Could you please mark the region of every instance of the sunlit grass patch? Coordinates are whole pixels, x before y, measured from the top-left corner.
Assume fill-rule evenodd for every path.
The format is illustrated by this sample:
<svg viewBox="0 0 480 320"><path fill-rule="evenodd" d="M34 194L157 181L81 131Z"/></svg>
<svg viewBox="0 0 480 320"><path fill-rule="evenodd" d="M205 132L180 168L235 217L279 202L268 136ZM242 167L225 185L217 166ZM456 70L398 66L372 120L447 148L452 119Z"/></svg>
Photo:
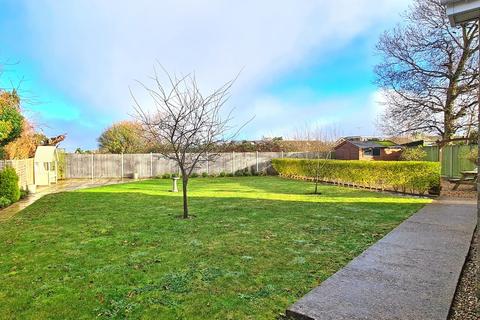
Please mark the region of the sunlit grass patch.
<svg viewBox="0 0 480 320"><path fill-rule="evenodd" d="M181 213L181 193L170 193L170 180L151 180L84 190L47 196L23 211L15 218L0 226L0 318L37 318L62 319L85 318L218 319L273 319L291 303L324 280L429 201L424 199L400 197L364 191L328 186L321 186L322 195L311 195L312 184L271 177L243 177L237 178L191 179L190 206L195 218L186 221L175 218Z"/></svg>

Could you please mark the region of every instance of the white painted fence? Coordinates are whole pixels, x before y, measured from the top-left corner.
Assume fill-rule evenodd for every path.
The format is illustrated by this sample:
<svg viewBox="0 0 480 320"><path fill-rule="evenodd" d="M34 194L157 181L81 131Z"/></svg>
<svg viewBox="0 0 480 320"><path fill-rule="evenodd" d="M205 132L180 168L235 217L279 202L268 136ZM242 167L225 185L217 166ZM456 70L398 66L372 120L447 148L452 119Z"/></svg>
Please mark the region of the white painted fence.
<svg viewBox="0 0 480 320"><path fill-rule="evenodd" d="M178 167L174 161L170 160L159 154L65 154L65 178L113 178L132 177L135 172L141 178L156 177L168 173L178 173ZM222 172L229 173L234 173L239 170L247 170L253 173L267 170L271 165L271 160L275 158L289 157L304 158L308 157L308 153L302 152L282 153L284 152L255 152L237 153L220 153L214 161L205 162L193 172L200 174L204 173L217 175Z"/></svg>

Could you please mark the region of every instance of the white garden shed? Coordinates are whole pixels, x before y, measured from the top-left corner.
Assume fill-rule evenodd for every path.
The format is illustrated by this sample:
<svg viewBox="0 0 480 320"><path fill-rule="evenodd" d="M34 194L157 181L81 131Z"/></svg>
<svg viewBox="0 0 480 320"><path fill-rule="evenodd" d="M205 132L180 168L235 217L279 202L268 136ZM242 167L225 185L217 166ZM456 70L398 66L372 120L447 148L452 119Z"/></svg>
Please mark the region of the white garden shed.
<svg viewBox="0 0 480 320"><path fill-rule="evenodd" d="M58 163L57 150L56 146L38 146L35 153L34 162L34 166L35 184L40 186L45 185L49 185L53 183L57 183L58 169Z"/></svg>

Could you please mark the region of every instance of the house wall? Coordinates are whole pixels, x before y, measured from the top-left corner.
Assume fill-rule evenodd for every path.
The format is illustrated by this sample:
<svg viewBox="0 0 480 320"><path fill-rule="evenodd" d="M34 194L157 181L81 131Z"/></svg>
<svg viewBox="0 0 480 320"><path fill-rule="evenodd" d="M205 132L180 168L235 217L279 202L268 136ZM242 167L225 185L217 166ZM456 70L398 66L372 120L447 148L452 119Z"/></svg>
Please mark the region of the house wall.
<svg viewBox="0 0 480 320"><path fill-rule="evenodd" d="M335 148L335 159L342 160L359 160L360 151L361 151L359 148L348 141L345 141Z"/></svg>
<svg viewBox="0 0 480 320"><path fill-rule="evenodd" d="M397 161L399 160L402 153L402 150L397 149L393 149L385 148L381 150L381 154L380 159L376 159L374 160L393 161Z"/></svg>
<svg viewBox="0 0 480 320"><path fill-rule="evenodd" d="M380 151L380 156L367 156L364 154L364 150L360 150L360 153L359 160L374 161L398 161L400 158L402 151L397 149L382 148Z"/></svg>
<svg viewBox="0 0 480 320"><path fill-rule="evenodd" d="M380 156L367 156L364 154L364 150L360 149L349 141L345 141L335 148L335 158L339 160L354 160L377 161L395 161L399 160L401 154L401 150L396 149L382 148L380 151Z"/></svg>

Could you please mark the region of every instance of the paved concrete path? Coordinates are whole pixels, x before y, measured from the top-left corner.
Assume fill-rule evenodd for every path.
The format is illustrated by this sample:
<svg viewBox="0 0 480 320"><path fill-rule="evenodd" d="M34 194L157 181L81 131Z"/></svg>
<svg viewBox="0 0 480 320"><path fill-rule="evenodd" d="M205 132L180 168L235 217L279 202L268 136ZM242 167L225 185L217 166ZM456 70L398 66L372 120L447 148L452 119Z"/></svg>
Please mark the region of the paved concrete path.
<svg viewBox="0 0 480 320"><path fill-rule="evenodd" d="M0 209L0 223L9 219L19 212L33 203L42 197L48 194L61 192L66 191L70 191L87 188L96 187L104 185L115 184L129 181L131 179L124 179L124 181L120 179L71 179L67 180L62 180L57 183L47 187L38 187L37 192L33 194L28 195L26 198L19 201L4 209Z"/></svg>
<svg viewBox="0 0 480 320"><path fill-rule="evenodd" d="M334 320L353 320L357 319L374 320L443 320L447 319L458 281L469 249L477 218L475 202L466 200L437 200L401 224L379 241L293 305L287 311L287 315L297 319Z"/></svg>

